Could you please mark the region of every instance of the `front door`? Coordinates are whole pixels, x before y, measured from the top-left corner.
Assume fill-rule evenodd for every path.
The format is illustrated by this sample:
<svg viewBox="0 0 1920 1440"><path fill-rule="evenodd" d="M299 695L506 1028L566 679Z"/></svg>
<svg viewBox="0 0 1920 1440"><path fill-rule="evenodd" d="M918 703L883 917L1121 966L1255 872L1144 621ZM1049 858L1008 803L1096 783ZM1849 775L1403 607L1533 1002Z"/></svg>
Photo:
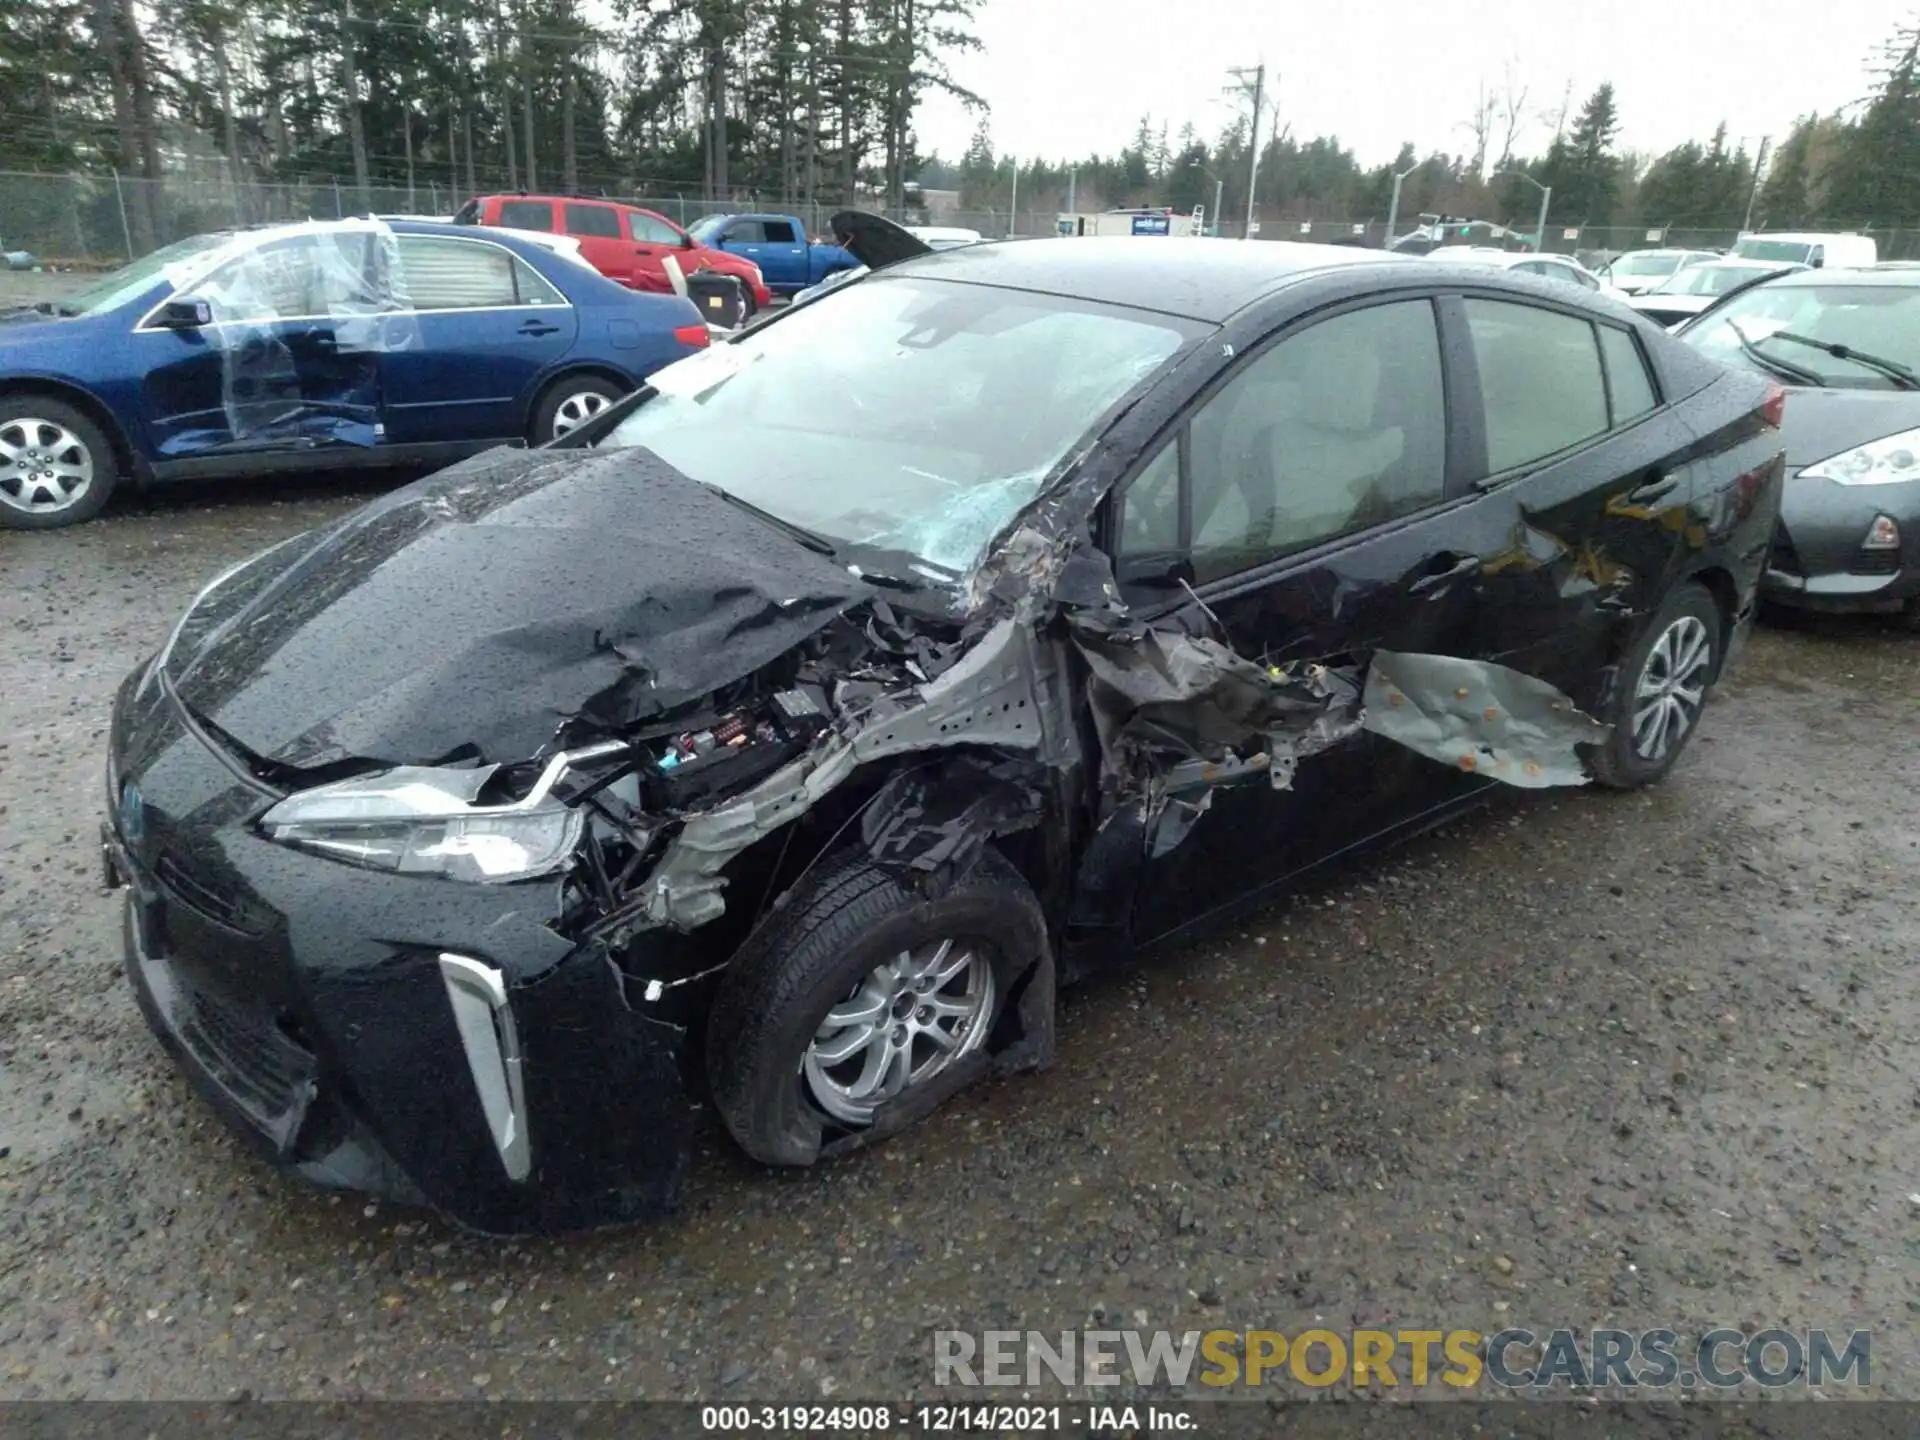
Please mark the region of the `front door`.
<svg viewBox="0 0 1920 1440"><path fill-rule="evenodd" d="M1129 557L1185 549L1195 595L1236 653L1267 668L1316 662L1340 669L1363 665L1375 649L1465 655L1474 644L1478 555L1467 540L1475 499L1449 471L1448 413L1435 301L1422 296L1350 307L1291 330L1243 359L1118 501L1118 548L1123 581L1138 572ZM1183 838L1147 862L1132 921L1137 940L1152 940L1286 878L1470 787L1474 781L1362 731L1300 761L1289 786L1277 789L1264 774L1235 781L1228 772L1209 794L1173 798L1206 805Z"/></svg>
<svg viewBox="0 0 1920 1440"><path fill-rule="evenodd" d="M254 451L310 451L381 443L381 357L389 342L387 308L371 278L375 238L369 231L349 230L295 236L263 244L235 257L176 298L205 300L214 322L198 329L165 329L143 320L136 342L146 347L141 405L157 457L163 463Z"/></svg>
<svg viewBox="0 0 1920 1440"><path fill-rule="evenodd" d="M636 289L656 293L670 293L674 288L667 276L664 261L670 255L685 274L701 267L696 259L697 251L688 245L684 236L661 218L644 211L629 209L622 211L628 228L631 255L628 276L616 276Z"/></svg>
<svg viewBox="0 0 1920 1440"><path fill-rule="evenodd" d="M396 236L398 274L393 293L406 298L413 335L384 357L384 389L388 439L395 444L445 443L521 437L527 423L521 407L539 375L568 354L577 335L577 315L563 295L521 258L481 237Z"/></svg>
<svg viewBox="0 0 1920 1440"><path fill-rule="evenodd" d="M803 288L810 280L808 247L804 235L798 234L792 221L776 217L741 217L729 222L717 243L723 249L751 260L758 266L768 286L777 289Z"/></svg>

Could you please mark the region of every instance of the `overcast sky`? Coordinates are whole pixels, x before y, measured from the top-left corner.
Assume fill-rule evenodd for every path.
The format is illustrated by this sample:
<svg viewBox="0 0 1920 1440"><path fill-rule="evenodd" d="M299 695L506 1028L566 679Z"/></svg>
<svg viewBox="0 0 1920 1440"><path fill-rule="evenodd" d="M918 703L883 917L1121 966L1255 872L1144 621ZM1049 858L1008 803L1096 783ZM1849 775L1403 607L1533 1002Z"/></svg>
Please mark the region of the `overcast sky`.
<svg viewBox="0 0 1920 1440"><path fill-rule="evenodd" d="M1116 151L1128 143L1143 112L1167 123L1170 142L1188 120L1210 141L1233 117L1227 68L1267 62L1270 82L1278 71L1278 120L1297 138L1334 133L1368 166L1391 160L1405 139L1421 152L1471 153L1470 119L1481 79L1497 91L1508 62L1528 90L1525 108L1533 118L1515 147L1523 154L1543 149L1570 79L1576 108L1599 82L1615 83L1623 148L1659 152L1692 138L1706 139L1723 118L1733 137L1782 136L1798 113L1846 106L1869 93L1873 58L1896 26L1914 15L1914 0L1588 0L1119 0L982 0L977 27L985 51L955 60L954 77L989 101L996 152L1058 160ZM976 119L957 103L934 96L915 119L920 149L957 160L971 137Z"/></svg>

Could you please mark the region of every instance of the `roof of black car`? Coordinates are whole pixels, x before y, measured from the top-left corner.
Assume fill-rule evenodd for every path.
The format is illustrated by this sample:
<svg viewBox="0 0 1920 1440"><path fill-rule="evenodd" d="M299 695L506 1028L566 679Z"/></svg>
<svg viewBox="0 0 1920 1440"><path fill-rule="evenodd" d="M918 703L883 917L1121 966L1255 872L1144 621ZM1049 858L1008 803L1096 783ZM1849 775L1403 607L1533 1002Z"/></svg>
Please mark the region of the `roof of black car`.
<svg viewBox="0 0 1920 1440"><path fill-rule="evenodd" d="M1403 258L1357 247L1193 237L1118 237L1050 237L1023 243L999 242L949 249L887 267L883 275L920 275L1062 295L1164 312L1216 323L1297 277L1342 266L1408 264Z"/></svg>

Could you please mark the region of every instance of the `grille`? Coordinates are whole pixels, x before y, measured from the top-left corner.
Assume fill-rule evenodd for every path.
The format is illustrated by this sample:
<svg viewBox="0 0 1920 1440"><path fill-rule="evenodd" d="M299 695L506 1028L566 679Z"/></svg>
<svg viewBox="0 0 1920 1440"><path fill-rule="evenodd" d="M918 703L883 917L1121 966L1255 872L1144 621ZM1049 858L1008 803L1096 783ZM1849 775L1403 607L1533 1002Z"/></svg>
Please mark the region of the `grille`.
<svg viewBox="0 0 1920 1440"><path fill-rule="evenodd" d="M251 907L228 898L201 882L172 854L161 852L154 864L154 876L170 893L170 897L186 908L221 925L250 934L257 934L264 928Z"/></svg>
<svg viewBox="0 0 1920 1440"><path fill-rule="evenodd" d="M1849 572L1856 575L1877 576L1891 575L1899 572L1901 559L1899 551L1891 549L1862 550L1857 553L1849 567Z"/></svg>
<svg viewBox="0 0 1920 1440"><path fill-rule="evenodd" d="M249 1015L197 989L183 988L176 1023L202 1063L235 1095L265 1118L277 1118L290 1110L312 1071L312 1056L280 1032L265 1016Z"/></svg>
<svg viewBox="0 0 1920 1440"><path fill-rule="evenodd" d="M1804 574L1797 552L1784 531L1779 529L1774 538L1768 567L1785 574L1799 575Z"/></svg>

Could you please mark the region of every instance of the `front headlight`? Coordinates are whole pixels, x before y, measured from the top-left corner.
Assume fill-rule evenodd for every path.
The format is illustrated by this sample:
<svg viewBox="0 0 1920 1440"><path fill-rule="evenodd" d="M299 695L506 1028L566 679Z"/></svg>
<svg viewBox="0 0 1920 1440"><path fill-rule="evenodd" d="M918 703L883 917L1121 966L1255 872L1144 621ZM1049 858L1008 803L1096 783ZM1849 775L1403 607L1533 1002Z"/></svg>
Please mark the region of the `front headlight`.
<svg viewBox="0 0 1920 1440"><path fill-rule="evenodd" d="M1800 472L1802 478L1826 479L1842 485L1869 485L1899 483L1920 480L1920 428L1887 436L1814 463Z"/></svg>
<svg viewBox="0 0 1920 1440"><path fill-rule="evenodd" d="M494 767L468 770L400 767L380 773L316 787L278 802L260 821L261 832L274 841L371 868L481 882L506 882L547 873L564 865L580 842L582 814L554 801L512 806L475 807L474 800L494 772Z"/></svg>

